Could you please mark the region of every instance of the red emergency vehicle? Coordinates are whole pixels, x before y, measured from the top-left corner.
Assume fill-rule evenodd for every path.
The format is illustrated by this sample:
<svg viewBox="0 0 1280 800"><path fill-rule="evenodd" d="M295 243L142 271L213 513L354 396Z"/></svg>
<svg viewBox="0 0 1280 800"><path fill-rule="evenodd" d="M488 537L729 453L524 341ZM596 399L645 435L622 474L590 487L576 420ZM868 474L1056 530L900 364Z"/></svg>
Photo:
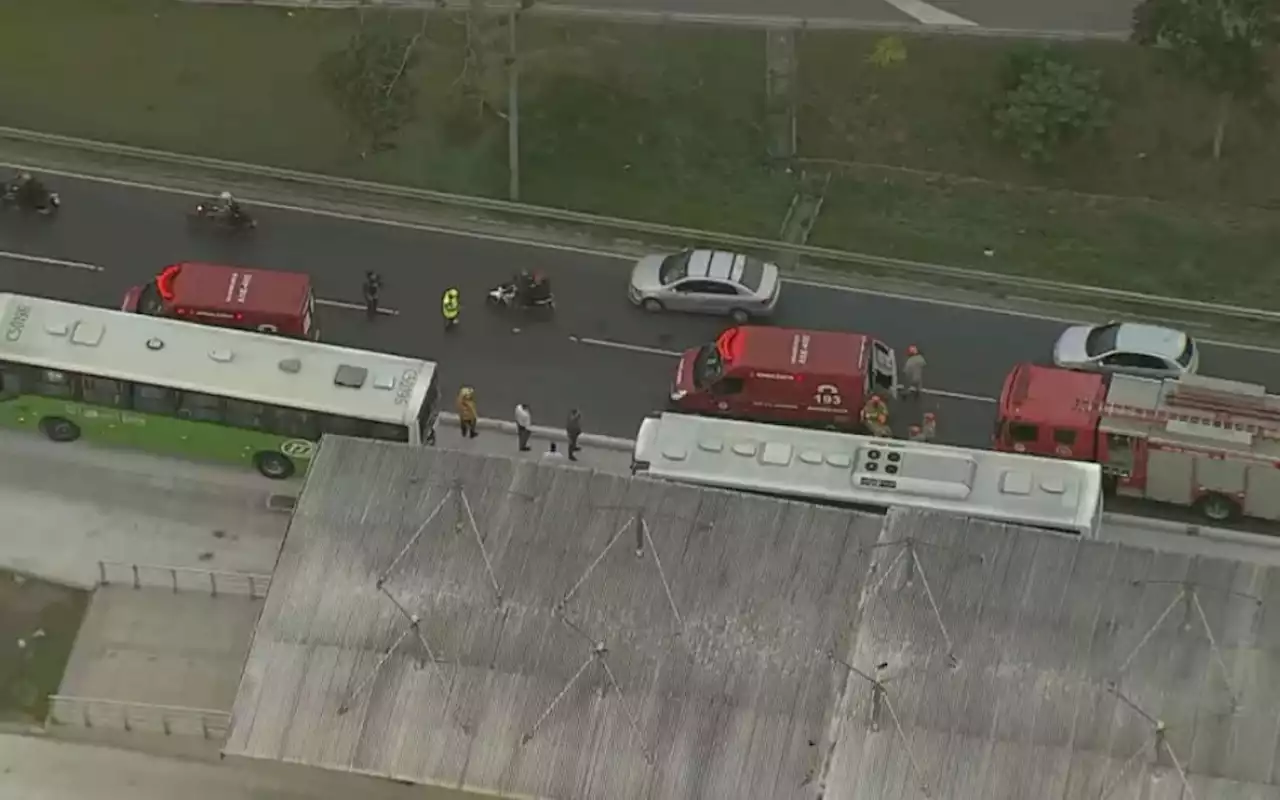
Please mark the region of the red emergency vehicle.
<svg viewBox="0 0 1280 800"><path fill-rule="evenodd" d="M861 410L873 392L888 397L897 383L896 358L892 348L868 336L857 333L813 331L757 326L738 326L724 331L715 342L686 351L679 363L669 398L673 410L759 421L861 430Z"/></svg>
<svg viewBox="0 0 1280 800"><path fill-rule="evenodd" d="M1280 396L1269 394L1264 386L1195 375L1174 379L1160 379L1117 374L1110 376L1025 364L1017 366L1007 377L999 401L995 449L1097 462L1108 477L1108 488L1119 495L1193 507L1211 519L1219 521L1241 516L1280 521Z"/></svg>
<svg viewBox="0 0 1280 800"><path fill-rule="evenodd" d="M184 262L167 266L149 284L133 287L126 293L122 307L124 311L184 319L189 321L303 338L319 339L319 332L315 320L315 300L309 276L299 273L228 266L197 262Z"/></svg>

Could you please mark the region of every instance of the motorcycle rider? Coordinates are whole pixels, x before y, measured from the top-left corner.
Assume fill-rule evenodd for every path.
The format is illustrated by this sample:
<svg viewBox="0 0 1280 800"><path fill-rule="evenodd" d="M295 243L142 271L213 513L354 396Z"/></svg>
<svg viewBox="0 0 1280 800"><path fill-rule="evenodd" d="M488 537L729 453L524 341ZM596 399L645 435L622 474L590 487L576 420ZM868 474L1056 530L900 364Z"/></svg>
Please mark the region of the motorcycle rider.
<svg viewBox="0 0 1280 800"><path fill-rule="evenodd" d="M220 217L226 221L233 223L241 221L244 217L244 212L239 201L235 199L230 191L222 191L220 194L214 207L215 216Z"/></svg>
<svg viewBox="0 0 1280 800"><path fill-rule="evenodd" d="M551 297L550 284L546 277L540 272L531 272L526 269L521 271L515 280L516 304L525 307L531 307L547 303Z"/></svg>
<svg viewBox="0 0 1280 800"><path fill-rule="evenodd" d="M48 192L41 182L30 173L24 171L16 173L14 178L9 187L9 192L19 207L31 209L43 209L48 199Z"/></svg>

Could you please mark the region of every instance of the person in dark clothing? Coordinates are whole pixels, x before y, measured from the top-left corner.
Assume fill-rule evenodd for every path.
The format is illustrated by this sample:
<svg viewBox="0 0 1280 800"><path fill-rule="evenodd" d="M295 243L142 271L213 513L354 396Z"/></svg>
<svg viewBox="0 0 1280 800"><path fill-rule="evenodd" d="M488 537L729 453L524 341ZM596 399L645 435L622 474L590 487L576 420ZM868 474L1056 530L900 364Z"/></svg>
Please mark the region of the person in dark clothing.
<svg viewBox="0 0 1280 800"><path fill-rule="evenodd" d="M382 281L382 277L376 272L371 270L366 272L365 280L362 289L367 317L371 320L377 318Z"/></svg>
<svg viewBox="0 0 1280 800"><path fill-rule="evenodd" d="M581 419L580 411L574 407L569 413L566 424L566 434L568 442L566 454L569 460L577 461L576 454L580 449L578 442L582 432Z"/></svg>
<svg viewBox="0 0 1280 800"><path fill-rule="evenodd" d="M30 173L22 172L15 176L9 190L19 207L28 209L37 210L43 208L47 200L48 193L43 184Z"/></svg>

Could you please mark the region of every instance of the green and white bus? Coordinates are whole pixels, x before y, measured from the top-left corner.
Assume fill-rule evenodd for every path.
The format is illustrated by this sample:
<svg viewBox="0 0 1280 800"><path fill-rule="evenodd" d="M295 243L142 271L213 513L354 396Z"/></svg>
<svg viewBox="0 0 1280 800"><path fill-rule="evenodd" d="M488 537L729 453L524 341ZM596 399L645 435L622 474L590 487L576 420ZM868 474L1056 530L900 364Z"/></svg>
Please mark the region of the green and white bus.
<svg viewBox="0 0 1280 800"><path fill-rule="evenodd" d="M308 468L322 434L329 433L417 444L434 443L439 394L436 364L422 360L57 301L0 293L0 426L39 431L55 442L87 440L190 458L251 464L269 478L284 479Z"/></svg>

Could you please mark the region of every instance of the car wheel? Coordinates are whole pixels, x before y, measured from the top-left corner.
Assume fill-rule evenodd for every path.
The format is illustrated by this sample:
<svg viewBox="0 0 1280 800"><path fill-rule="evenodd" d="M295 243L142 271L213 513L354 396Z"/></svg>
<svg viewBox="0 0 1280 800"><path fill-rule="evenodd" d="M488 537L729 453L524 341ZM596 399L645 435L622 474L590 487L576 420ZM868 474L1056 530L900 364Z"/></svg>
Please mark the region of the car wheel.
<svg viewBox="0 0 1280 800"><path fill-rule="evenodd" d="M258 452L254 457L254 464L260 473L269 479L282 480L287 479L295 473L295 466L291 460L282 454L270 451Z"/></svg>
<svg viewBox="0 0 1280 800"><path fill-rule="evenodd" d="M737 325L745 324L750 321L750 315L747 311L740 309L733 309L730 313L731 318Z"/></svg>
<svg viewBox="0 0 1280 800"><path fill-rule="evenodd" d="M646 311L653 313L662 312L664 308L661 302L653 298L646 298L642 304L642 308Z"/></svg>
<svg viewBox="0 0 1280 800"><path fill-rule="evenodd" d="M1211 493L1204 496L1196 503L1195 508L1202 515L1213 522L1223 522L1233 520L1240 516L1242 512L1240 505L1233 499L1219 493Z"/></svg>
<svg viewBox="0 0 1280 800"><path fill-rule="evenodd" d="M81 429L74 423L61 417L49 417L41 420L38 427L52 442L73 442L81 437Z"/></svg>

